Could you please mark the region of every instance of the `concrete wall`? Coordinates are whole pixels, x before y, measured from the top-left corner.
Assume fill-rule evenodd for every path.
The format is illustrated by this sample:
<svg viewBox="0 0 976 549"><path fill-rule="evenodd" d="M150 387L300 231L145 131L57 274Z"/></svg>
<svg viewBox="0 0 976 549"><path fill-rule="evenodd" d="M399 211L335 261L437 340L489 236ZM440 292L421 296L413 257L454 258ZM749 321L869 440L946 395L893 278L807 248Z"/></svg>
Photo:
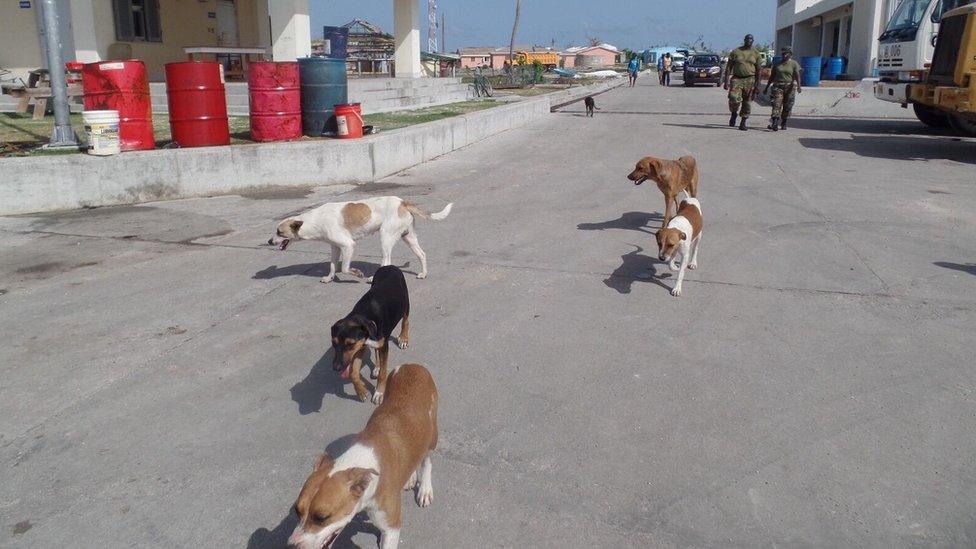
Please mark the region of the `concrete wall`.
<svg viewBox="0 0 976 549"><path fill-rule="evenodd" d="M37 3L32 1L32 7L28 9L20 8L17 1L4 0L0 2L0 67L14 72L4 77L17 76L26 80L27 70L41 67L43 63L35 12Z"/></svg>
<svg viewBox="0 0 976 549"><path fill-rule="evenodd" d="M386 132L356 140L320 140L188 149L130 152L110 157L71 155L0 159L0 215L5 215L231 193L237 190L274 185L321 185L366 182L381 178L507 130L522 126L550 115L551 104L576 99L620 85L621 78L611 82L577 88L434 122Z"/></svg>

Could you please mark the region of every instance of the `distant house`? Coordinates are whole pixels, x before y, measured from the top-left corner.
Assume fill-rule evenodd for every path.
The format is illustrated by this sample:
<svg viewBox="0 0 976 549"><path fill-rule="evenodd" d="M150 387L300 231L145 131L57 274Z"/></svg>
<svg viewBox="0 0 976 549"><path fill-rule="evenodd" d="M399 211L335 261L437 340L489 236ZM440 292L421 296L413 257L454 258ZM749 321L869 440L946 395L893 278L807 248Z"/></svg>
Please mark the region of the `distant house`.
<svg viewBox="0 0 976 549"><path fill-rule="evenodd" d="M460 65L462 69L471 69L491 66L491 55L495 48L489 47L469 47L460 49L459 53L460 58Z"/></svg>
<svg viewBox="0 0 976 549"><path fill-rule="evenodd" d="M620 51L615 47L609 44L600 44L595 46L578 46L570 47L559 53L564 68L599 68L612 66L619 61Z"/></svg>
<svg viewBox="0 0 976 549"><path fill-rule="evenodd" d="M460 58L458 54L421 52L421 62L424 76L433 78L440 77L453 77L457 75L457 71L460 64Z"/></svg>
<svg viewBox="0 0 976 549"><path fill-rule="evenodd" d="M341 26L348 29L347 58L347 70L352 73L359 74L379 74L390 73L396 49L393 36L385 32L378 26L362 19L356 19Z"/></svg>

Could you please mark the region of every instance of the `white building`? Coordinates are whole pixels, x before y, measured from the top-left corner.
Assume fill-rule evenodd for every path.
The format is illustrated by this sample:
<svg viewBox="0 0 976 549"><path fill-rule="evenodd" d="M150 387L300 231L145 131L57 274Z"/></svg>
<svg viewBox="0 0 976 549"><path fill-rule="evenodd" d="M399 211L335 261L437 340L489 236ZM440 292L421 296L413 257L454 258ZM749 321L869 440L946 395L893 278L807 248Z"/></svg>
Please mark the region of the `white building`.
<svg viewBox="0 0 976 549"><path fill-rule="evenodd" d="M776 27L776 48L792 46L795 57L811 56L844 57L848 59L847 75L858 79L872 76L876 65L878 50L878 39L899 0L777 0Z"/></svg>

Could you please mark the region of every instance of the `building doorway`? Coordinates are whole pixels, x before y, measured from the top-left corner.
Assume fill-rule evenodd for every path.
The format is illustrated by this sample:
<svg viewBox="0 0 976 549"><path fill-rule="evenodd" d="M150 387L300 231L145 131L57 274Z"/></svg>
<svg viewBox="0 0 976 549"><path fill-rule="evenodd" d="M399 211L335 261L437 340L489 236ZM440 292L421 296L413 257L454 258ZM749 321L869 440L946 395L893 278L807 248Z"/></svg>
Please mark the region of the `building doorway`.
<svg viewBox="0 0 976 549"><path fill-rule="evenodd" d="M218 0L216 13L217 19L217 30L218 46L235 47L239 46L237 19L237 12L234 0Z"/></svg>

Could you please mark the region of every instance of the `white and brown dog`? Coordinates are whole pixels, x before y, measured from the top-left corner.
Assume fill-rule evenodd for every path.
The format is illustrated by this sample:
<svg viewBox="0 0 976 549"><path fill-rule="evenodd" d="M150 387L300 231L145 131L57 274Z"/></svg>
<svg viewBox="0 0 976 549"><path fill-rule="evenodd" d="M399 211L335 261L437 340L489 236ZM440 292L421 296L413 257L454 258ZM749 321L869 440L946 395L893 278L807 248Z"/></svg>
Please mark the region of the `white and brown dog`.
<svg viewBox="0 0 976 549"><path fill-rule="evenodd" d="M682 284L686 269L696 269L702 231L703 222L699 199L687 197L681 201L677 211L677 215L670 220L665 228L660 229L656 234L659 251L659 260L668 262L670 269L679 271L675 286L671 291L671 295L677 297L682 294ZM680 253L681 257L680 269L676 264L677 257Z"/></svg>
<svg viewBox="0 0 976 549"><path fill-rule="evenodd" d="M267 242L284 251L291 241L296 239L325 241L331 245L331 259L329 263L329 272L320 282L332 282L336 274L336 263L341 262L341 273L353 275L362 278L364 274L351 266L356 241L375 232L380 232L382 255L382 266L390 265L392 250L398 239L402 239L422 263L417 279L427 278L427 258L418 241L415 226L415 217L440 221L449 216L453 203L449 204L440 212L429 214L416 206L398 197L387 196L367 199L363 201L327 203L300 215L287 218L278 224L276 236L282 240L276 243L274 237Z"/></svg>
<svg viewBox="0 0 976 549"><path fill-rule="evenodd" d="M433 501L431 453L437 442L437 391L433 380L427 369L417 364L405 364L390 374L385 399L372 415L352 446L334 461L327 453L317 457L313 471L306 481L294 506L299 522L288 541L288 547L299 549L329 548L357 513L364 509L381 532L380 547L384 549L397 548L401 525L401 491L416 488L416 500L419 506L426 507Z"/></svg>

